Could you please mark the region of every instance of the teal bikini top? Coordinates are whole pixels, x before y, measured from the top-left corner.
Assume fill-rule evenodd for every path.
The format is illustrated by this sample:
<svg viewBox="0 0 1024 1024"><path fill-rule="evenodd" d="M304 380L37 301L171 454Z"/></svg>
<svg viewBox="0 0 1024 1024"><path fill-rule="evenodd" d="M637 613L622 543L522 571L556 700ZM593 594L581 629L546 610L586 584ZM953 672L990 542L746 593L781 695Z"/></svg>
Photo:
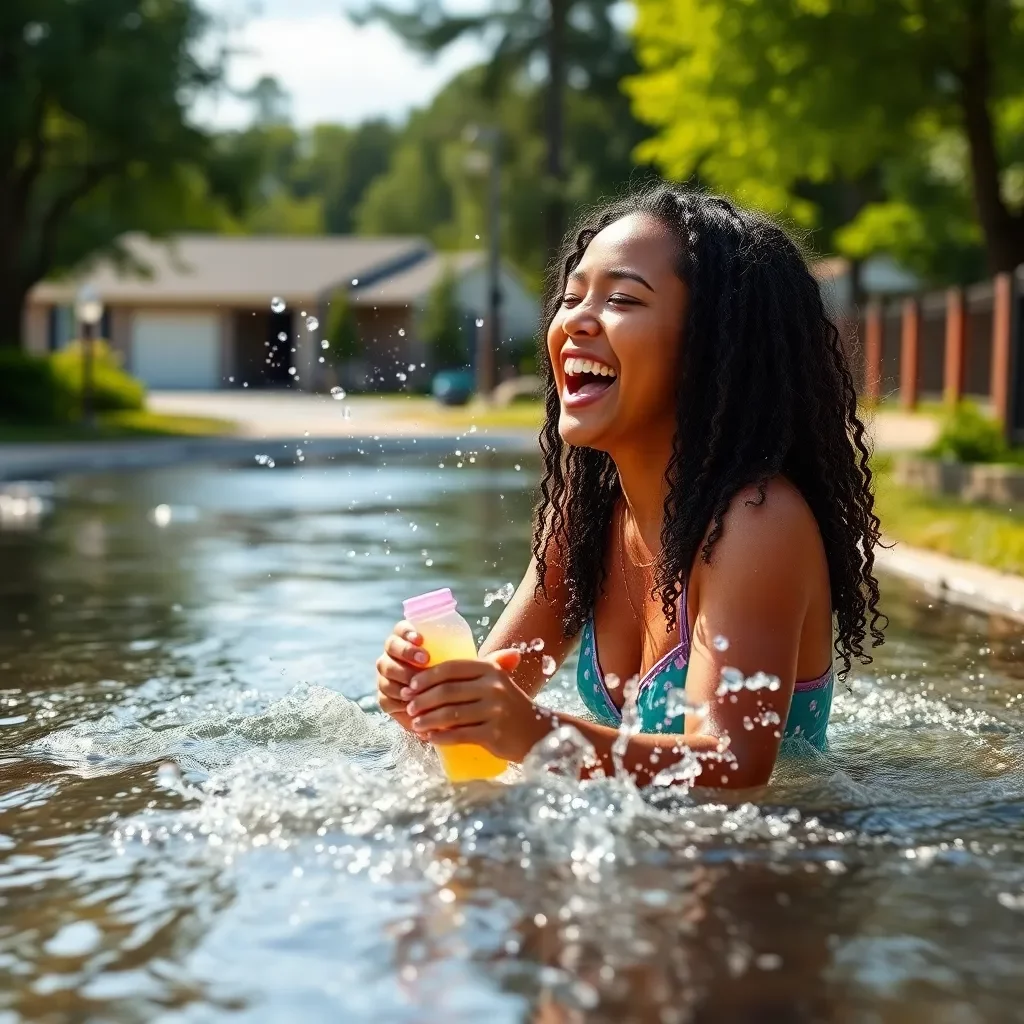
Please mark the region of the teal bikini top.
<svg viewBox="0 0 1024 1024"><path fill-rule="evenodd" d="M639 682L637 693L637 708L640 731L644 733L683 733L684 715L670 714L667 706L670 693L685 688L690 648L690 628L687 620L685 588L680 605L680 640L678 645L652 666ZM831 666L823 675L813 680L796 683L783 734L783 739L802 738L818 749L825 749L827 728L834 688L834 672ZM616 728L621 724L622 716L611 697L600 664L592 616L584 626L577 670L577 686L579 694L587 708L600 724Z"/></svg>

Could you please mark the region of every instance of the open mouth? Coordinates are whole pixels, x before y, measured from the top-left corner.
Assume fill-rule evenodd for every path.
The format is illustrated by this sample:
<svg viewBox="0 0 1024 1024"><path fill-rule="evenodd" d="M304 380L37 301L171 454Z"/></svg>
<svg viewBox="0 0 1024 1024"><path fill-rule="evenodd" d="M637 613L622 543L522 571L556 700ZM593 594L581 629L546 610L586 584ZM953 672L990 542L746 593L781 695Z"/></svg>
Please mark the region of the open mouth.
<svg viewBox="0 0 1024 1024"><path fill-rule="evenodd" d="M564 362L565 380L565 388L568 395L580 399L596 398L608 390L617 379L617 373L609 366L596 360L573 357L569 357Z"/></svg>

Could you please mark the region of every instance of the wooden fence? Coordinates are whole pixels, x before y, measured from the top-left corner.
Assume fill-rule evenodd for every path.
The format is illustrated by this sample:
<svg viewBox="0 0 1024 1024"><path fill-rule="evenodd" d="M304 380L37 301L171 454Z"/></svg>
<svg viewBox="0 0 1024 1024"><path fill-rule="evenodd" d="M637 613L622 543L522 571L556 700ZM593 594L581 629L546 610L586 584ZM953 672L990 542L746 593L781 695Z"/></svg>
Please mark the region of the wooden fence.
<svg viewBox="0 0 1024 1024"><path fill-rule="evenodd" d="M1002 273L990 281L963 288L868 303L858 324L857 341L852 348L854 376L866 401L877 402L897 396L903 409L914 410L921 400L940 400L952 403L966 397L988 405L1013 440L1024 440L1024 266L1013 273Z"/></svg>

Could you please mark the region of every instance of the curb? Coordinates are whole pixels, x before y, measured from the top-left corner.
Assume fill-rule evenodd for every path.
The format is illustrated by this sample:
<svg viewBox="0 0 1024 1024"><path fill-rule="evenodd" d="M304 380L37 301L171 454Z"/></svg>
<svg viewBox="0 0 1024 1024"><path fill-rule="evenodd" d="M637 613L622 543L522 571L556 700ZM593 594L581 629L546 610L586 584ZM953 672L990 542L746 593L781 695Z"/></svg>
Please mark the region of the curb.
<svg viewBox="0 0 1024 1024"><path fill-rule="evenodd" d="M1001 572L975 563L953 558L942 554L897 543L894 548L876 548L876 566L881 570L913 581L940 599L966 606L982 612L1000 615L1024 623L1024 577Z"/></svg>

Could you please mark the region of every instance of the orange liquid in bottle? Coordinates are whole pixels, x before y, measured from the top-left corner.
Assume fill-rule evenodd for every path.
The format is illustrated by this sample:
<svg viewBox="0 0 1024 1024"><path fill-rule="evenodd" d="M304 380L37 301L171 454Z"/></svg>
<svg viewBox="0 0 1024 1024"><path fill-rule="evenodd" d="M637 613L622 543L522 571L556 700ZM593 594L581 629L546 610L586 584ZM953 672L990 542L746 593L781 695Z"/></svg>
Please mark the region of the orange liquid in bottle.
<svg viewBox="0 0 1024 1024"><path fill-rule="evenodd" d="M406 617L423 638L423 646L430 656L429 666L452 660L473 660L478 656L470 625L457 612L455 602L448 590L406 601ZM442 745L436 748L447 777L453 782L493 779L506 770L508 763L475 744Z"/></svg>

